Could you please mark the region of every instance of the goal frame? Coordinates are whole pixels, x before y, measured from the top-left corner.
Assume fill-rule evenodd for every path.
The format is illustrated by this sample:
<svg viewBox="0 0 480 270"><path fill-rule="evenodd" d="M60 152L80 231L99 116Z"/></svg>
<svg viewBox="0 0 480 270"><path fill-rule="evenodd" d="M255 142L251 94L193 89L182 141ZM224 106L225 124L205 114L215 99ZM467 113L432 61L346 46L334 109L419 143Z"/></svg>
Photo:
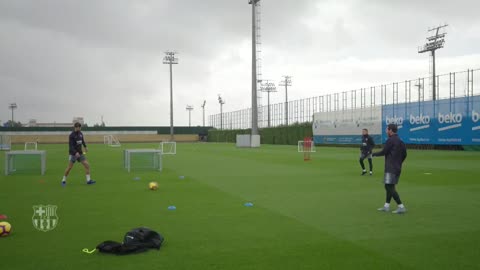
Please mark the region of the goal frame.
<svg viewBox="0 0 480 270"><path fill-rule="evenodd" d="M24 151L30 151L32 150L28 148L29 145L33 145L34 147L33 151L37 151L38 149L38 143L36 142L25 142L24 149Z"/></svg>
<svg viewBox="0 0 480 270"><path fill-rule="evenodd" d="M176 155L176 142L160 142L159 148L163 155ZM165 151L166 149L165 145L171 145L170 151Z"/></svg>
<svg viewBox="0 0 480 270"><path fill-rule="evenodd" d="M10 151L11 149L11 137L8 135L0 135L0 150Z"/></svg>
<svg viewBox="0 0 480 270"><path fill-rule="evenodd" d="M9 175L16 171L14 168L15 164L14 163L14 159L15 155L38 155L40 156L41 164L40 169L41 175L44 175L46 171L46 152L45 150L37 151L32 150L29 150L25 151L9 151L5 153L5 175Z"/></svg>
<svg viewBox="0 0 480 270"><path fill-rule="evenodd" d="M117 137L113 135L104 135L104 144L109 146L112 147L121 147L121 144Z"/></svg>
<svg viewBox="0 0 480 270"><path fill-rule="evenodd" d="M160 149L125 149L124 152L124 169L127 169L128 172L131 172L132 168L131 165L131 161L132 153L152 153L152 154L157 156L156 162L158 162L156 165L157 169L154 168L154 170L161 171L163 170L163 162L162 157L163 155Z"/></svg>

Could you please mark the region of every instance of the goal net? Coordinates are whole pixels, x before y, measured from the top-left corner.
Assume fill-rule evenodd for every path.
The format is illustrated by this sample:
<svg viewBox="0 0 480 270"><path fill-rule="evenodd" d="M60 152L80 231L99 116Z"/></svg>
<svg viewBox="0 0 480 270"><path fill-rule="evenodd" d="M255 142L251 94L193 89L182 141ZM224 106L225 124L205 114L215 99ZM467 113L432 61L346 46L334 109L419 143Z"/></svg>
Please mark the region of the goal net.
<svg viewBox="0 0 480 270"><path fill-rule="evenodd" d="M11 140L10 136L6 135L0 135L0 150L10 150L11 148Z"/></svg>
<svg viewBox="0 0 480 270"><path fill-rule="evenodd" d="M6 152L5 161L5 175L8 175L16 173L35 173L40 171L41 174L44 175L46 170L46 151L40 151L29 150L25 151L12 151Z"/></svg>
<svg viewBox="0 0 480 270"><path fill-rule="evenodd" d="M37 150L38 145L37 142L26 142L24 148L25 151L33 150Z"/></svg>
<svg viewBox="0 0 480 270"><path fill-rule="evenodd" d="M161 142L159 148L162 152L162 154L167 155L176 155L176 142Z"/></svg>
<svg viewBox="0 0 480 270"><path fill-rule="evenodd" d="M162 154L161 150L157 149L125 149L124 152L124 168L129 172L133 170L153 170L162 171Z"/></svg>
<svg viewBox="0 0 480 270"><path fill-rule="evenodd" d="M113 147L119 147L121 146L120 142L116 136L112 135L105 135L104 138L104 144Z"/></svg>

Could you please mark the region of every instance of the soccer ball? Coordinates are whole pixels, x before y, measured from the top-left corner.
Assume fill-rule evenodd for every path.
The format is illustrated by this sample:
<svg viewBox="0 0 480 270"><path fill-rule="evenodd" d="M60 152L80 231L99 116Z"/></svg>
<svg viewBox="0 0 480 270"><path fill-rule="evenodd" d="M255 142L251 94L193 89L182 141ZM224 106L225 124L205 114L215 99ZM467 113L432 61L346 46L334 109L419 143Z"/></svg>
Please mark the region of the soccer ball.
<svg viewBox="0 0 480 270"><path fill-rule="evenodd" d="M156 182L150 182L149 185L149 189L152 190L157 190L158 188L158 183Z"/></svg>
<svg viewBox="0 0 480 270"><path fill-rule="evenodd" d="M11 232L11 224L7 222L0 222L0 237L4 237L9 235Z"/></svg>

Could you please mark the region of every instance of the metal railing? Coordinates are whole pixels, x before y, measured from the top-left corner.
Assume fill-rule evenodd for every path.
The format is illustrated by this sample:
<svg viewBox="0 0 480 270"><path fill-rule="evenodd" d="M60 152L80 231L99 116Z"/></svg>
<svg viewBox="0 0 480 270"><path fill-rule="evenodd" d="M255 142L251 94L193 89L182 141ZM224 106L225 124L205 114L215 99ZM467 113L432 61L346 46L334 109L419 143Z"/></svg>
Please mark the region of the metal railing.
<svg viewBox="0 0 480 270"><path fill-rule="evenodd" d="M290 101L288 103L288 124L308 122L312 122L314 113L320 112L343 111L361 108L365 108L383 105L418 102L432 100L432 77L424 77L416 79L403 81L346 91L320 96ZM459 97L464 97L480 95L480 85L479 80L473 80L480 76L480 69L470 69L466 71L449 73L436 76L436 93L437 99L451 99ZM223 129L246 129L251 128L251 108L211 115L209 117L209 125L219 130L223 119ZM272 127L284 125L286 120L285 113L285 103L279 103L268 106L263 106L258 110L265 112L270 109ZM263 128L268 126L267 113L259 114L259 127Z"/></svg>

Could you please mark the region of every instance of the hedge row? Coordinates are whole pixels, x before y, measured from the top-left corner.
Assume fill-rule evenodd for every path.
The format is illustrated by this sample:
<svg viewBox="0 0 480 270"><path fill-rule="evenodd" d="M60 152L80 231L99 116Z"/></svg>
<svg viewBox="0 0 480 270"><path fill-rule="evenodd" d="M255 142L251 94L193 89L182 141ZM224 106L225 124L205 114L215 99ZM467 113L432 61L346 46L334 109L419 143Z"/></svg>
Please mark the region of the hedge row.
<svg viewBox="0 0 480 270"><path fill-rule="evenodd" d="M312 123L308 122L286 126L282 126L270 128L264 128L259 130L260 135L262 144L272 144L295 145L306 137L312 137ZM233 130L226 130L210 129L208 133L208 142L222 142L235 143L237 134L251 134L251 129Z"/></svg>

